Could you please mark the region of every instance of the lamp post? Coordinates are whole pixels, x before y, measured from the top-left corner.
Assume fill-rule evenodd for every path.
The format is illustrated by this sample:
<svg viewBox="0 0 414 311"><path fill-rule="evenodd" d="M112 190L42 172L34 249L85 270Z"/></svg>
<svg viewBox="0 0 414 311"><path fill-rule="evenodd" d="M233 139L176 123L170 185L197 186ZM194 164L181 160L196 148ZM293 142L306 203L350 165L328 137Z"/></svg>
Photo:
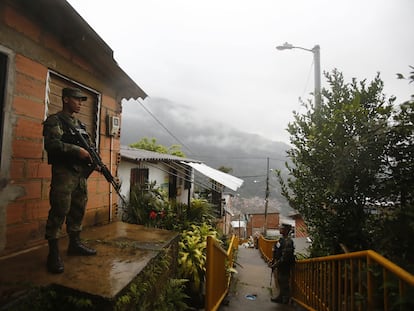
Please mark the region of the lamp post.
<svg viewBox="0 0 414 311"><path fill-rule="evenodd" d="M312 52L314 57L314 79L315 89L314 93L315 103L315 110L318 111L320 107L321 103L321 81L320 60L320 47L319 45L315 45L312 49L309 49L297 46L293 46L292 44L286 42L282 45L276 47L277 50L298 49L299 49L307 51Z"/></svg>
<svg viewBox="0 0 414 311"><path fill-rule="evenodd" d="M269 187L269 157L267 157L267 165L266 184L265 201L265 205L264 224L264 234L266 237L267 233L267 216L268 210L269 192L270 194Z"/></svg>

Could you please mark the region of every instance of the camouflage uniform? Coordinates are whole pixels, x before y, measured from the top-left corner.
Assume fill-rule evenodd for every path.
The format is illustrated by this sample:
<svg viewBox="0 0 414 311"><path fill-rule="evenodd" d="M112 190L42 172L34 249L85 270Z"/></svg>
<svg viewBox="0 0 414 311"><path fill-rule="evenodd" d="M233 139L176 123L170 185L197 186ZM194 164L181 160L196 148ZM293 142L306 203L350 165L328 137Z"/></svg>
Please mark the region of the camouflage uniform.
<svg viewBox="0 0 414 311"><path fill-rule="evenodd" d="M287 303L290 297L290 276L292 268L295 263L294 248L294 243L290 236L285 237L281 237L277 243L275 243L273 250L273 261L272 259L273 267L278 270L276 273L280 291L279 300L284 303Z"/></svg>
<svg viewBox="0 0 414 311"><path fill-rule="evenodd" d="M85 213L86 205L88 199L87 194L87 181L86 177L90 169L88 163L82 162L78 156L80 148L77 144L76 136L72 132L63 122L63 118L84 132L85 126L78 120L61 111L48 117L44 123L43 132L45 148L48 154L48 163L52 165L52 176L50 192L50 207L46 228L45 237L47 240L60 238L60 230L66 217L67 233L73 233L80 232L82 228L81 224Z"/></svg>

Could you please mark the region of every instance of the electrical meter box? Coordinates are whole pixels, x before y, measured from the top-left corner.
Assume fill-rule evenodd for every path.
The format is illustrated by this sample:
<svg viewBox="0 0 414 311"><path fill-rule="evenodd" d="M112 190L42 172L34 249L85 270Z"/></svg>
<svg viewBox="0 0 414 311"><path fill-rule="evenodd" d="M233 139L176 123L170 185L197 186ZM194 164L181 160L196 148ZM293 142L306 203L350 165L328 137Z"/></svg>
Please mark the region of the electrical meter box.
<svg viewBox="0 0 414 311"><path fill-rule="evenodd" d="M120 126L120 118L116 116L107 116L107 132L108 136L117 136L119 132Z"/></svg>

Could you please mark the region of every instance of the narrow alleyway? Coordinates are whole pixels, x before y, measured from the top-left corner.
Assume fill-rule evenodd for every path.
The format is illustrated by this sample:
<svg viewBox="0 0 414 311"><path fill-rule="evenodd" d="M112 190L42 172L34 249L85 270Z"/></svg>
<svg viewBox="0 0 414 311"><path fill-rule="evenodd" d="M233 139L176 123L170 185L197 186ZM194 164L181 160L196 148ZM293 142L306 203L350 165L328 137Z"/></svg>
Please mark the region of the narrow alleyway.
<svg viewBox="0 0 414 311"><path fill-rule="evenodd" d="M254 248L245 248L241 245L239 249L236 269L238 273L234 275L231 288L227 297L220 307L220 311L246 311L253 310L268 311L268 310L290 311L299 310L291 305L279 304L275 303L270 300L271 296L271 287L270 283L271 275L271 271L265 262L261 257L259 250Z"/></svg>

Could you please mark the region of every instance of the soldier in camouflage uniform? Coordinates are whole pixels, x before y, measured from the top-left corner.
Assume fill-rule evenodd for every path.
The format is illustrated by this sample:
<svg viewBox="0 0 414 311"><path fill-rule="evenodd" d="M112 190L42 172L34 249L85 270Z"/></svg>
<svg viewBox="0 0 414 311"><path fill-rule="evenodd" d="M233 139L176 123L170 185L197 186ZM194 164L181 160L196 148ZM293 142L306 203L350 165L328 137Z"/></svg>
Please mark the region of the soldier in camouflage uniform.
<svg viewBox="0 0 414 311"><path fill-rule="evenodd" d="M71 122L80 132L85 131L85 126L73 116L80 111L81 105L87 98L78 88L63 88L62 93L62 99L63 109L59 112L48 117L43 125L44 146L48 155L48 163L52 165L52 176L50 192L50 207L46 228L45 237L48 241L49 247L49 253L47 259L47 270L52 273L62 273L65 269L59 253L58 241L63 223L66 219L66 227L69 239L68 255L79 255L83 256L96 255L96 251L84 245L80 240L80 233L82 229L82 222L85 212L87 200L87 178L91 172L92 162L89 152L79 145L75 135L65 122Z"/></svg>
<svg viewBox="0 0 414 311"><path fill-rule="evenodd" d="M282 236L279 241L275 243L273 250L273 257L271 265L272 269L276 269L275 274L277 277L277 281L279 285L280 292L278 296L270 299L272 301L278 303L283 303L287 304L290 299L290 277L292 268L295 263L294 247L294 243L292 239L289 235L292 228L290 224L282 224L280 230Z"/></svg>

